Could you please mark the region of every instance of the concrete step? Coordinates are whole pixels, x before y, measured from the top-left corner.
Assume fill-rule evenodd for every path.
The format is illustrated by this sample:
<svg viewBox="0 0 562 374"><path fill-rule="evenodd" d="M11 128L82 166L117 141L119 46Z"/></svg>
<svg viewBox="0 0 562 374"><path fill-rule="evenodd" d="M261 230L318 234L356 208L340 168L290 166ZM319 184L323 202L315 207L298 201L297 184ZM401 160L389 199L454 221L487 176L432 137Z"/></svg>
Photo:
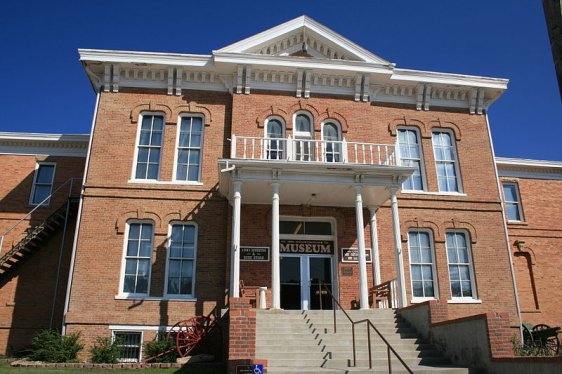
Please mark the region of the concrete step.
<svg viewBox="0 0 562 374"><path fill-rule="evenodd" d="M284 354L291 354L294 352L335 352L345 354L351 354L353 350L352 345L338 345L337 347L329 346L316 342L315 345L301 345L293 344L288 346L279 344L273 345L266 345L262 344L256 346L256 352L267 354L275 354L281 352ZM440 352L431 344L406 344L398 343L392 347L401 354L415 354L415 357L435 357L440 356ZM371 349L373 353L386 352L387 348L385 344L372 344ZM367 352L367 345L355 347L357 352Z"/></svg>
<svg viewBox="0 0 562 374"><path fill-rule="evenodd" d="M331 359L328 357L319 359L314 357L306 358L294 357L288 358L268 358L268 367L315 367L338 368L345 368L353 366L353 358L335 358ZM450 363L447 360L443 359L430 359L408 358L403 358L404 362L409 366L430 365L445 365ZM382 358L372 357L372 367L375 369L383 369L388 367L388 362L386 357ZM369 362L368 358L362 358L358 357L355 364L359 367L369 367ZM394 358L391 360L393 369L403 366L398 359Z"/></svg>
<svg viewBox="0 0 562 374"><path fill-rule="evenodd" d="M306 332L310 333L333 334L333 326L326 327L319 326L315 324L312 324L308 326L300 324L292 324L287 326L280 325L276 326L270 325L265 326L261 325L257 325L256 327L260 333L268 334L269 333L275 333L280 330L289 333L295 333ZM383 335L390 334L412 333L417 334L416 330L410 327L402 327L398 328L392 325L377 325L376 327ZM336 329L338 335L348 334L352 334L352 329L350 326L342 327ZM366 333L366 325L356 325L355 329L355 333ZM376 334L376 332L371 328L372 333Z"/></svg>

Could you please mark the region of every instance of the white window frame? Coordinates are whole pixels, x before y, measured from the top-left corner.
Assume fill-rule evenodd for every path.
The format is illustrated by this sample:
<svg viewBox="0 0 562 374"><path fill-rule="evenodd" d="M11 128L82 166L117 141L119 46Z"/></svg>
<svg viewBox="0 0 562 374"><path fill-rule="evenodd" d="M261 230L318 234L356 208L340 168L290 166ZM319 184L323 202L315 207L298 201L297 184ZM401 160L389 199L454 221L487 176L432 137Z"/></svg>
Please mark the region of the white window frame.
<svg viewBox="0 0 562 374"><path fill-rule="evenodd" d="M263 155L262 153L262 158L266 160L270 160L268 156L269 149L270 145L269 128L269 124L270 120L276 120L280 122L282 126L282 136L279 140L283 146L282 151L283 157L278 159L271 159L272 160L283 160L287 159L287 154L288 146L287 148L286 124L284 119L279 116L274 115L272 116L268 116L265 121L264 126L264 139L267 139L264 144L262 149Z"/></svg>
<svg viewBox="0 0 562 374"><path fill-rule="evenodd" d="M153 259L155 236L155 225L153 221L149 220L127 220L124 236L124 240L122 258L119 287L119 293L117 298L122 299L120 298L131 299L141 298L143 299L149 297L150 293ZM127 256L127 249L129 238L130 224L151 224L153 229L152 228L151 249L151 253L149 265L147 293L134 293L124 292L124 282L126 266Z"/></svg>
<svg viewBox="0 0 562 374"><path fill-rule="evenodd" d="M324 126L331 123L337 127L338 135L338 141L332 141L338 143L339 147L340 160L336 161L332 161L329 163L343 163L345 158L347 155L344 156L343 137L342 128L341 124L337 121L333 119L327 119L321 123L321 136L320 136L322 143L322 161L327 163L326 150L326 141L324 138Z"/></svg>
<svg viewBox="0 0 562 374"><path fill-rule="evenodd" d="M505 212L506 218L508 222L523 222L525 221L523 213L521 198L519 188L519 184L516 182L502 181L502 194L505 206ZM515 192L517 201L508 201L505 195L504 185L511 185L515 187ZM510 219L508 215L508 211L507 207L509 204L516 205L518 209L519 216L520 220L514 219Z"/></svg>
<svg viewBox="0 0 562 374"><path fill-rule="evenodd" d="M133 330L111 330L112 336L112 342L115 342L116 337L116 333L133 334L139 334L140 332L140 340L139 355L137 363L138 363L142 362L143 354L144 332L145 331ZM129 361L124 361L120 358L117 360L122 363L132 363Z"/></svg>
<svg viewBox="0 0 562 374"><path fill-rule="evenodd" d="M50 165L54 166L53 171L52 179L50 184L50 188L49 197L53 193L53 189L56 171L56 162L36 162L35 169L32 186L31 193L29 197L29 205L34 206L38 206L38 205L46 207L50 207L51 197L45 203L37 202L39 203L33 201L37 184L37 180L40 167L44 165Z"/></svg>
<svg viewBox="0 0 562 374"><path fill-rule="evenodd" d="M411 303L417 303L429 300L435 300L439 299L439 292L438 275L436 269L435 244L432 231L427 229L413 229L408 231L408 256L409 266L411 297ZM430 297L424 297L414 296L413 280L412 271L412 263L410 237L410 233L424 233L428 235L429 239L430 249L432 257L432 279L434 291L434 296ZM416 265L427 265L428 263L417 262Z"/></svg>
<svg viewBox="0 0 562 374"><path fill-rule="evenodd" d="M438 192L445 194L462 194L463 192L462 177L461 177L459 161L455 135L453 131L449 129L433 129L431 133L432 137L432 145L435 164L435 169L437 180ZM457 181L457 191L442 191L439 186L439 177L437 164L441 163L451 163L451 161L441 161L437 160L436 153L436 149L435 144L433 140L433 135L436 133L446 133L450 134L452 146L454 159L453 163Z"/></svg>
<svg viewBox="0 0 562 374"><path fill-rule="evenodd" d="M306 160L305 154L301 155L301 158L305 158L305 160L301 160L306 162L315 160L315 142L311 142L315 139L314 119L311 113L303 110L299 110L293 114L293 119L292 117L293 125L292 129L293 137L293 141L292 154L290 155L291 159L300 161L297 156L297 148L298 146L296 142L300 140L309 142L303 144L308 144L308 160ZM310 132L297 131L297 120L296 122L297 117L301 115L307 117L310 123Z"/></svg>
<svg viewBox="0 0 562 374"><path fill-rule="evenodd" d="M139 114L135 147L132 169L131 177L131 181L137 183L153 183L159 181L162 167L162 160L166 128L166 120L165 113L161 112L155 112L147 111ZM146 116L162 116L163 118L162 137L160 147L160 155L158 169L158 174L156 179L136 178L137 160L138 162L139 145L142 125L143 117Z"/></svg>
<svg viewBox="0 0 562 374"><path fill-rule="evenodd" d="M423 147L421 134L418 128L413 126L402 126L397 128L396 140L396 144L397 148L400 153L400 163L402 166L402 160L404 158L400 151L400 147L399 134L400 131L415 131L418 141L418 150L420 157L419 159L420 163L420 172L422 187L422 189L404 189L404 182L402 185L402 192L406 191L409 192L427 192L427 179L425 169L425 164ZM417 160L412 158L406 158L409 160Z"/></svg>
<svg viewBox="0 0 562 374"><path fill-rule="evenodd" d="M196 290L195 284L196 285L197 260L198 238L199 228L197 223L192 221L173 221L169 223L168 231L167 246L167 250L165 272L164 292L163 294L165 299L196 299L195 288ZM172 228L174 225L191 226L195 228L194 246L193 263L192 286L192 290L190 294L168 294L168 276L169 272L170 252L171 237L172 233Z"/></svg>
<svg viewBox="0 0 562 374"><path fill-rule="evenodd" d="M173 181L183 184L202 185L201 180L203 165L203 153L205 134L205 119L203 115L199 114L184 113L179 116L178 117L176 134L175 149L173 171ZM179 144L181 129L181 124L182 118L186 117L193 117L201 118L202 122L201 140L201 144L199 149L200 153L200 159L199 166L198 177L196 181L186 180L181 180L177 179L177 169L179 162Z"/></svg>
<svg viewBox="0 0 562 374"><path fill-rule="evenodd" d="M478 300L478 295L476 287L475 275L474 270L474 263L472 254L471 241L470 233L465 230L445 230L445 250L447 257L447 269L449 280L449 289L451 296L451 301L462 301L466 300L470 301L474 301ZM472 296L455 297L452 295L451 282L451 277L449 267L451 264L449 258L447 243L447 233L463 234L465 236L465 240L467 247L467 254L469 261L469 272L471 279L471 284ZM456 264L460 264L462 263L454 263ZM466 266L466 264L462 264L462 265Z"/></svg>

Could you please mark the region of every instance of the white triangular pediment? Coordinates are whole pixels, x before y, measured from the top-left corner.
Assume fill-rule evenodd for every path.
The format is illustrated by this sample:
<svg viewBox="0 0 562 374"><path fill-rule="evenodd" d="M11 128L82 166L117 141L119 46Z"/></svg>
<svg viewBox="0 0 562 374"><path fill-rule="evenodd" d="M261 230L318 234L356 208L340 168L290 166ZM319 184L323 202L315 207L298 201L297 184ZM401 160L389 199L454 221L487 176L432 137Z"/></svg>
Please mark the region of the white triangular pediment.
<svg viewBox="0 0 562 374"><path fill-rule="evenodd" d="M227 53L256 54L272 56L295 56L322 59L357 61L387 65L391 63L368 51L326 27L306 16L302 16L250 37L215 51L215 53Z"/></svg>

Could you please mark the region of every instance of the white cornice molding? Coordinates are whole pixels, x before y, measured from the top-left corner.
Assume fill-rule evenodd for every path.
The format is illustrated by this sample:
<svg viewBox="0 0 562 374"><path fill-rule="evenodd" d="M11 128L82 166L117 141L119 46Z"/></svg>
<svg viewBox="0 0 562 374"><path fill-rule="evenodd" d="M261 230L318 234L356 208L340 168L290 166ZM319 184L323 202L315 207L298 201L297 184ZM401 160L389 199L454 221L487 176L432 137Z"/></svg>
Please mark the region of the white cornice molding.
<svg viewBox="0 0 562 374"><path fill-rule="evenodd" d="M187 54L169 53L130 51L108 50L78 49L80 61L102 62L117 63L148 64L161 65L188 66L199 67L212 66L212 55L207 55Z"/></svg>
<svg viewBox="0 0 562 374"><path fill-rule="evenodd" d="M39 155L56 156L79 157L85 157L87 150L89 139L89 134L55 134L33 133L9 132L0 132L0 154L23 155Z"/></svg>
<svg viewBox="0 0 562 374"><path fill-rule="evenodd" d="M363 48L337 33L307 16L303 15L294 19L232 44L215 51L218 53L228 52L237 53L244 53L251 49L299 29L302 28L310 30L316 33L361 60L367 62L385 65L392 65L389 61L385 60Z"/></svg>
<svg viewBox="0 0 562 374"><path fill-rule="evenodd" d="M516 178L541 179L562 180L562 162L558 161L539 160L512 158L496 157L496 163L499 176L509 178L509 177Z"/></svg>
<svg viewBox="0 0 562 374"><path fill-rule="evenodd" d="M505 91L510 80L502 78L496 78L459 74L437 72L417 70L408 69L394 68L391 79L396 80L410 81L441 84L456 85L475 87L500 89Z"/></svg>

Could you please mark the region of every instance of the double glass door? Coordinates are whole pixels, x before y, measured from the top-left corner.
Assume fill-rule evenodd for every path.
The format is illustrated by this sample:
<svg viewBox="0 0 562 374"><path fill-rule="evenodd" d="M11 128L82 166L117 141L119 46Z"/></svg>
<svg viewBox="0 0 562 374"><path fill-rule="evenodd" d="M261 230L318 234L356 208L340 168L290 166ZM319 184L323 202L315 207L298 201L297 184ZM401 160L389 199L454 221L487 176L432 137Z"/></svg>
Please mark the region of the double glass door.
<svg viewBox="0 0 562 374"><path fill-rule="evenodd" d="M332 298L324 291L324 287L332 291L332 260L330 256L307 255L282 255L280 259L281 308L286 309L306 310L313 309L332 309Z"/></svg>

